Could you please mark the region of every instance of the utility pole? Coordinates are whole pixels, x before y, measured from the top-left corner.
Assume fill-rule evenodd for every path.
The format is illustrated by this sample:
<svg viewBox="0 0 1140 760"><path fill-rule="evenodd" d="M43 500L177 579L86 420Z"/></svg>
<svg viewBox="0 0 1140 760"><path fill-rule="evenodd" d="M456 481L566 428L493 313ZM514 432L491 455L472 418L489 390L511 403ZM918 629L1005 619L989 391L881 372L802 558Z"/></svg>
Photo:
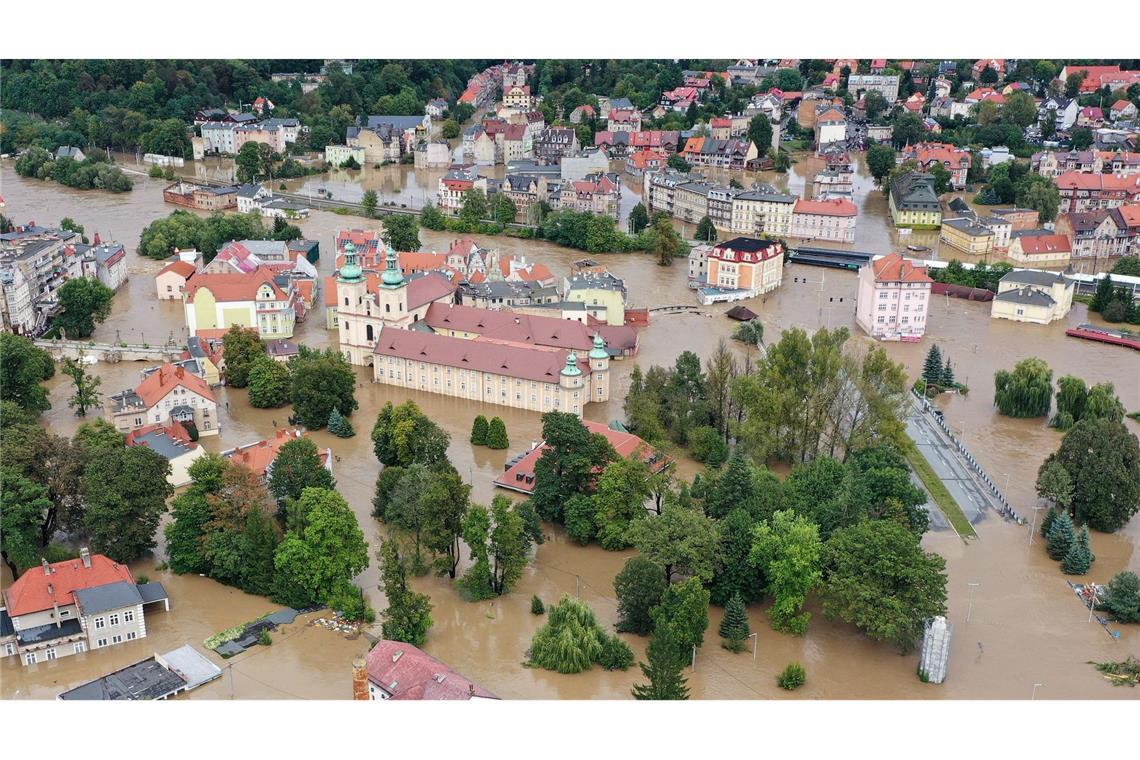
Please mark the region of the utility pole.
<svg viewBox="0 0 1140 760"><path fill-rule="evenodd" d="M1031 695L1031 701L1035 700L1036 689L1045 685L1042 683L1033 683L1033 689Z"/></svg>
<svg viewBox="0 0 1140 760"><path fill-rule="evenodd" d="M1029 545L1031 546L1033 543L1035 528L1036 518L1037 512L1043 509L1048 509L1048 507L1042 506L1035 506L1033 509L1033 516L1030 528L1029 535Z"/></svg>
<svg viewBox="0 0 1140 760"><path fill-rule="evenodd" d="M972 611L974 595L974 591L977 587L981 585L980 582L971 582L967 584L971 588L970 592L969 605L967 617L967 623L969 622L972 616Z"/></svg>
<svg viewBox="0 0 1140 760"><path fill-rule="evenodd" d="M748 637L753 639L753 657L755 663L757 656L758 634L754 632Z"/></svg>

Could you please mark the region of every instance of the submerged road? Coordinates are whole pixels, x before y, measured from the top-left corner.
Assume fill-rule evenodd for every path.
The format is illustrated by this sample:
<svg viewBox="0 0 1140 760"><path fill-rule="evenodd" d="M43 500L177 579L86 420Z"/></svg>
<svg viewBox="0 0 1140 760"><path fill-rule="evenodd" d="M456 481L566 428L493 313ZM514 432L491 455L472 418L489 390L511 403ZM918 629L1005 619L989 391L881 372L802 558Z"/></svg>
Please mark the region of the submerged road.
<svg viewBox="0 0 1140 760"><path fill-rule="evenodd" d="M986 518L986 511L995 507L992 493L978 478L975 472L955 446L932 420L917 404L912 404L907 421L907 432L914 441L920 453L924 456L960 507L968 520L975 527ZM945 523L945 519L935 505L928 504L927 508L932 516L932 524L939 528Z"/></svg>

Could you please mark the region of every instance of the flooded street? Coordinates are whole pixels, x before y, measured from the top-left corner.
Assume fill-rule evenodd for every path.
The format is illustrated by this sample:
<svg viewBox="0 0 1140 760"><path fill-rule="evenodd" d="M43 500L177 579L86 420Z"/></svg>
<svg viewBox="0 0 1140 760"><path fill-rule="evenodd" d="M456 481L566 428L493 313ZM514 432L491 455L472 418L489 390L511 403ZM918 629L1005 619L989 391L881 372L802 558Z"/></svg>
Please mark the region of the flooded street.
<svg viewBox="0 0 1140 760"><path fill-rule="evenodd" d="M690 685L694 698L975 698L1028 699L1033 683L1045 683L1037 698L1135 699L1135 691L1110 687L1086 662L1140 654L1140 626L1124 627L1116 642L1088 617L1038 539L1029 547L1027 529L990 516L978 527L979 539L966 546L952 532L928 533L923 544L947 558L950 621L955 625L948 679L941 687L919 683L915 673L918 658L869 641L849 625L825 621L816 608L806 637L798 638L772 632L763 605L749 608L752 630L758 633L758 659L720 649L715 633L723 612L715 607ZM1055 378L1074 373L1090 383L1113 381L1127 411L1140 410L1140 358L1125 349L1064 337L1064 327L1089 321L1084 305L1075 305L1065 324L1038 326L989 319L989 305L935 298L926 339L920 344L886 344L886 350L915 378L929 345L937 342L971 393L939 400L948 421L1000 488L1009 476L1009 501L1021 515L1032 515L1036 470L1062 437L1042 420L1010 420L993 409L993 372L1035 355L1051 365ZM424 649L504 698L626 698L640 671L608 673L597 668L574 677L521 667L531 636L545 618L530 615L530 596L537 593L548 604L578 587L608 628L617 618L611 580L631 553L579 547L551 530L514 591L495 602L464 603L445 579L421 578L414 585L432 596L434 624ZM165 181L135 176L135 191L120 195L79 191L16 176L5 160L0 181L9 219L55 226L64 215L128 248L131 280L117 293L111 317L98 327L93 339L158 343L186 337L181 304L156 301L153 277L162 264L133 254L144 225L175 210L160 199ZM374 548L379 524L370 516L372 491L379 468L368 433L384 402L411 398L451 435L450 457L480 503L495 495L491 483L507 459L540 437L539 415L371 384L369 371L359 367L354 439L341 440L321 431L312 436L335 453L334 476ZM204 578L170 575L144 561L134 571L166 584L172 610L147 614L147 640L26 668L11 658L2 660L0 694L6 698L52 698L60 691L150 655L188 643L200 648L205 637L279 607ZM368 648L363 638L352 641L299 620L274 634L274 643L217 664L236 667L188 698L349 698L351 659ZM866 342L854 324L855 274L792 265L780 290L745 304L761 315L769 343L788 327L849 326L857 342ZM706 358L733 327L719 304L697 314L658 316L642 334L638 358L615 363L615 400L587 406L586 417L603 422L618 418L633 365L669 364L685 349ZM642 254L594 256L626 281L633 306L693 305L683 261L664 269ZM211 452L269 437L290 411L249 408L246 390L221 388L218 392L221 435L202 442ZM859 156L857 249L885 254L896 245L881 192L872 192ZM1118 534L1091 537L1096 560L1090 579L1103 583L1121 569L1140 570L1140 515ZM479 243L547 264L559 276L586 254L541 242L475 235ZM376 225L363 219L316 212L299 226L321 245L320 273L332 273L335 229ZM359 172L391 194L433 192L439 174L403 166ZM506 452L468 444L472 420L481 411L503 416L512 443ZM49 383L52 407L42 420L55 433L71 434L80 422L66 406L69 380L59 374ZM143 363L97 364L105 396L137 384ZM332 346L319 296L316 311L296 330L295 341L316 347ZM776 688L775 675L792 659L807 668L807 684L792 694ZM780 187L799 194L817 170L810 159L795 164ZM375 558L358 580L376 609L384 608ZM425 250L445 251L454 234L420 230ZM292 182L323 182L338 197L351 198L327 177ZM646 640L623 635L642 659ZM691 480L696 464L683 460L680 472ZM971 583L979 583L967 624Z"/></svg>

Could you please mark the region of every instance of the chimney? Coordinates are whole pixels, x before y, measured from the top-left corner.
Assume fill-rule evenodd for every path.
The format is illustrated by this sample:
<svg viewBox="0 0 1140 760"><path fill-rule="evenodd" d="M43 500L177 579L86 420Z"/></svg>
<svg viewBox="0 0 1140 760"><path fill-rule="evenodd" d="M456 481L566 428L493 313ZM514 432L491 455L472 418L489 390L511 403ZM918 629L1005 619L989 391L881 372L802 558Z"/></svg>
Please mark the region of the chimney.
<svg viewBox="0 0 1140 760"><path fill-rule="evenodd" d="M469 683L468 689L468 693L469 697L474 697L475 695L475 687L473 683Z"/></svg>
<svg viewBox="0 0 1140 760"><path fill-rule="evenodd" d="M42 558L42 564L44 575L47 576L51 575L52 570L46 558Z"/></svg>
<svg viewBox="0 0 1140 760"><path fill-rule="evenodd" d="M532 439L530 447L530 450L534 450L538 447L538 443L537 441Z"/></svg>
<svg viewBox="0 0 1140 760"><path fill-rule="evenodd" d="M403 650L397 650L392 656L392 662L396 664L403 654Z"/></svg>
<svg viewBox="0 0 1140 760"><path fill-rule="evenodd" d="M359 656L354 659L352 665L352 681L353 701L361 700L365 701L369 700L369 692L365 657Z"/></svg>
<svg viewBox="0 0 1140 760"><path fill-rule="evenodd" d="M90 569L92 565L91 564L91 557L89 551L87 547L81 547L80 552L80 557L82 561L84 568Z"/></svg>
<svg viewBox="0 0 1140 760"><path fill-rule="evenodd" d="M47 587L47 592L49 596L53 596L54 595L54 591L53 584L48 582Z"/></svg>

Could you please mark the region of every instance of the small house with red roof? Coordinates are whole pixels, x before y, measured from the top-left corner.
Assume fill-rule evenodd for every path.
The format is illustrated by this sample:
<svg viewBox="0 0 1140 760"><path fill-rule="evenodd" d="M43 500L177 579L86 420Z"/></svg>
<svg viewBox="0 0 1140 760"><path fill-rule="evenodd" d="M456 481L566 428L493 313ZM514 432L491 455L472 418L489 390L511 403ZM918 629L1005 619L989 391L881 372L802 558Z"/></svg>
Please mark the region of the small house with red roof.
<svg viewBox="0 0 1140 760"><path fill-rule="evenodd" d="M163 585L157 582L138 584L127 566L115 562L103 554L92 554L84 547L77 558L51 563L44 559L42 565L26 571L3 591L3 606L0 610L0 656L17 656L25 667L50 662L66 656L128 643L146 637L147 629L144 620L144 607L161 601L169 611L169 600Z"/></svg>
<svg viewBox="0 0 1140 760"><path fill-rule="evenodd" d="M993 69L998 76L998 81L1004 78L1006 67L1005 59L979 59L971 66L972 79L975 81L981 81L982 73L988 68Z"/></svg>
<svg viewBox="0 0 1140 760"><path fill-rule="evenodd" d="M933 281L927 274L925 268L915 264L897 252L877 258L859 269L856 303L856 323L871 337L882 340L920 341L926 330L930 295Z"/></svg>
<svg viewBox="0 0 1140 760"><path fill-rule="evenodd" d="M221 452L222 458L243 466L257 474L264 481L268 481L275 461L286 443L306 437L300 430L279 429L275 431L274 439L263 440L229 449ZM333 457L331 448L318 449L318 455L325 469L332 473Z"/></svg>
<svg viewBox="0 0 1140 760"><path fill-rule="evenodd" d="M1138 110L1135 104L1128 100L1124 99L1120 99L1112 104L1109 113L1110 118L1113 122L1125 120L1131 120L1136 119Z"/></svg>
<svg viewBox="0 0 1140 760"><path fill-rule="evenodd" d="M136 388L111 395L106 402L107 418L118 431L126 433L151 425L169 425L173 422L181 423L188 430L191 440L200 435L217 435L220 431L216 399L206 380L180 366L166 363L146 376Z"/></svg>
<svg viewBox="0 0 1140 760"><path fill-rule="evenodd" d="M928 170L936 164L940 165L950 173L950 184L953 189L960 190L965 187L967 175L972 162L972 156L969 150L958 148L952 144L935 142L924 142L906 146L901 153L904 161L914 160L922 170Z"/></svg>
<svg viewBox="0 0 1140 760"><path fill-rule="evenodd" d="M262 339L291 338L298 315L304 312L303 302L299 298L291 276L268 265L259 265L249 272L207 273L199 272L186 284L184 300L185 320L191 334L200 329L223 328L237 326L255 328Z"/></svg>
<svg viewBox="0 0 1140 760"><path fill-rule="evenodd" d="M188 471L190 466L205 453L201 446L192 440L189 432L185 426L173 420L168 423L155 423L130 431L126 437L126 446L144 446L164 457L171 464L171 470L167 477L168 483L176 488L189 484L192 480Z"/></svg>
<svg viewBox="0 0 1140 760"><path fill-rule="evenodd" d="M631 175L641 177L646 172L660 171L666 168L668 157L665 153L648 149L642 149L626 157L625 172Z"/></svg>
<svg viewBox="0 0 1140 760"><path fill-rule="evenodd" d="M353 662L353 700L406 701L499 699L496 695L458 673L413 645L402 642L382 639L375 644L366 657L358 658Z"/></svg>
<svg viewBox="0 0 1140 760"><path fill-rule="evenodd" d="M1007 255L1012 260L1037 266L1063 266L1069 263L1072 255L1071 242L1064 234L1051 234L1047 235L1029 235L1015 236L1010 243Z"/></svg>
<svg viewBox="0 0 1140 760"><path fill-rule="evenodd" d="M192 263L179 260L166 265L155 275L155 279L158 299L163 300L182 300L187 283L197 270Z"/></svg>
<svg viewBox="0 0 1140 760"><path fill-rule="evenodd" d="M1104 114L1101 108L1093 106L1085 106L1078 113L1076 127L1094 129L1103 126L1105 122Z"/></svg>

